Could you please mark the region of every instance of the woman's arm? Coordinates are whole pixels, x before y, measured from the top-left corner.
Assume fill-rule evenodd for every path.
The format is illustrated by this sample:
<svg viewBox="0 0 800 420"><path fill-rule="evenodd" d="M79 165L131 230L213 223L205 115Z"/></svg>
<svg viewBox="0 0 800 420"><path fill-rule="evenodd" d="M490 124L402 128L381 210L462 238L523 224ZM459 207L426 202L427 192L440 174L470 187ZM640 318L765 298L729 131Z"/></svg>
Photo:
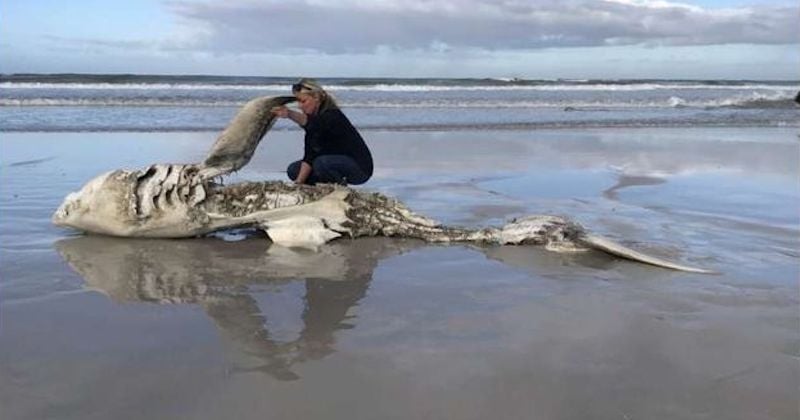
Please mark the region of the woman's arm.
<svg viewBox="0 0 800 420"><path fill-rule="evenodd" d="M275 115L282 118L289 118L300 126L303 127L307 124L307 117L304 113L292 110L284 106L275 107L270 110Z"/></svg>
<svg viewBox="0 0 800 420"><path fill-rule="evenodd" d="M301 164L299 172L294 182L297 184L304 184L312 171L312 167L308 163L303 161Z"/></svg>

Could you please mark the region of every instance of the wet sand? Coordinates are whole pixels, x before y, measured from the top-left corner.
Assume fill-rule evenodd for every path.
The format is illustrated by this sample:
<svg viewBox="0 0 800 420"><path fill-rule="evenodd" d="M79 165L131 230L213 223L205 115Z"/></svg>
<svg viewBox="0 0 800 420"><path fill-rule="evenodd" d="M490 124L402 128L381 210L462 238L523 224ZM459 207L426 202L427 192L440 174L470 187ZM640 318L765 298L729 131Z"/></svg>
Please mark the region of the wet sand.
<svg viewBox="0 0 800 420"><path fill-rule="evenodd" d="M366 187L399 197L419 212L451 224L488 225L534 212L569 215L594 232L661 256L722 272L718 275L684 274L594 254L557 254L533 247L431 246L418 241L378 238L337 241L316 253L271 246L267 238L255 236L235 243L215 238L184 240L134 240L81 235L51 226L48 218L64 196L104 170L163 162L199 161L214 139L214 133L4 133L0 143L0 402L2 419L78 419L448 418L471 419L794 419L800 417L797 398L800 387L800 141L793 130L757 128L645 129L449 132L366 132L379 170ZM271 132L248 167L231 179L280 179L286 163L300 155L299 131Z"/></svg>

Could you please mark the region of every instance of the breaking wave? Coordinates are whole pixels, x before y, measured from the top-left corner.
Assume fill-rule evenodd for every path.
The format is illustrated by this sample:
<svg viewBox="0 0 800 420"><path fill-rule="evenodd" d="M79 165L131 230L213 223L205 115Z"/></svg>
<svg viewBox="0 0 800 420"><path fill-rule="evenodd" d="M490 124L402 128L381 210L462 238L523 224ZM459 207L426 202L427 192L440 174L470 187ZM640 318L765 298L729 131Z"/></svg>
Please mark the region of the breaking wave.
<svg viewBox="0 0 800 420"><path fill-rule="evenodd" d="M0 98L0 106L13 107L77 107L81 106L104 107L217 107L237 107L243 105L246 101L218 100L209 101L188 98L184 99L177 98L173 99L153 98Z"/></svg>
<svg viewBox="0 0 800 420"><path fill-rule="evenodd" d="M751 92L753 93L713 99L690 99L675 95L665 98L640 100L630 99L617 100L600 98L594 100L552 99L510 99L486 100L478 98L407 99L397 98L366 100L340 101L342 107L361 108L427 108L436 109L461 108L568 108L568 110L591 109L595 110L610 109L649 108L745 108L788 109L796 106L791 95L783 92L767 93ZM184 97L86 97L48 98L33 97L29 98L0 98L0 107L186 107L239 107L248 101L245 100Z"/></svg>
<svg viewBox="0 0 800 420"><path fill-rule="evenodd" d="M355 123L364 128L386 129L479 129L494 128L523 129L606 126L622 127L707 125L796 126L800 123L794 97L800 85L799 81L655 80L536 80L512 78L453 79L321 78L319 82L330 89ZM255 96L290 95L290 85L297 79L282 77L262 77L123 75L0 75L0 131L173 131L216 130L224 127L238 108Z"/></svg>

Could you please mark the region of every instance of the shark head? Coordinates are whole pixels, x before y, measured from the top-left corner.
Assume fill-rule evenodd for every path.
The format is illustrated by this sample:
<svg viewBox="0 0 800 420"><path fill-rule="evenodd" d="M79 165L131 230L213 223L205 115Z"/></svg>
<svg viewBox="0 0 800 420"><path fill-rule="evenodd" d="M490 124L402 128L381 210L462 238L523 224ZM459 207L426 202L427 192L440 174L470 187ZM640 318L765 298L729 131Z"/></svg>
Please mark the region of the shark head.
<svg viewBox="0 0 800 420"><path fill-rule="evenodd" d="M203 211L194 211L203 206L206 195L206 183L191 181L197 169L191 165L167 164L156 164L142 170L118 170L103 174L91 180L78 191L68 194L51 219L58 226L74 228L83 231L116 236L141 237L188 237L203 233L208 218L202 217Z"/></svg>
<svg viewBox="0 0 800 420"><path fill-rule="evenodd" d="M138 171L117 170L99 175L88 182L78 191L68 194L62 203L52 216L52 222L59 226L72 228L87 231L122 236L129 232L130 227L136 218L135 209L131 209L131 204L136 202L135 197L135 189Z"/></svg>

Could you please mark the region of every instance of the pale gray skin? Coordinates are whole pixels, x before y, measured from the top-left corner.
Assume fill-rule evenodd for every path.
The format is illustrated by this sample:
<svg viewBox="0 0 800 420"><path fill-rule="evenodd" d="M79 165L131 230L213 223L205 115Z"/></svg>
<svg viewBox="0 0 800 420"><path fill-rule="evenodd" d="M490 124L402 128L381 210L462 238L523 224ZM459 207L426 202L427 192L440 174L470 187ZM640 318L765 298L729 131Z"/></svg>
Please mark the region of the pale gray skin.
<svg viewBox="0 0 800 420"><path fill-rule="evenodd" d="M277 97L260 97L252 100L245 104L228 126L217 139L202 166L201 177L210 178L239 170L249 162L259 142L276 121L276 117L271 112L272 108L280 106L296 101L295 96L281 96Z"/></svg>
<svg viewBox="0 0 800 420"><path fill-rule="evenodd" d="M68 195L53 217L54 224L84 231L124 237L179 238L199 236L220 230L241 227L257 227L264 230L273 242L280 245L315 248L338 237L389 236L416 238L431 242L468 242L488 244L541 245L552 251L599 250L628 259L671 269L701 273L711 272L682 265L644 254L605 239L587 233L581 226L562 217L542 215L529 216L496 228L472 229L443 226L428 218L414 214L402 203L383 195L334 185L301 186L275 182L247 182L226 186L216 184L210 178L241 168L249 159L261 138L275 120L269 109L277 103L273 98L258 98L247 103L216 142L204 164L156 164L142 170L118 170L101 175L90 181L79 191Z"/></svg>

